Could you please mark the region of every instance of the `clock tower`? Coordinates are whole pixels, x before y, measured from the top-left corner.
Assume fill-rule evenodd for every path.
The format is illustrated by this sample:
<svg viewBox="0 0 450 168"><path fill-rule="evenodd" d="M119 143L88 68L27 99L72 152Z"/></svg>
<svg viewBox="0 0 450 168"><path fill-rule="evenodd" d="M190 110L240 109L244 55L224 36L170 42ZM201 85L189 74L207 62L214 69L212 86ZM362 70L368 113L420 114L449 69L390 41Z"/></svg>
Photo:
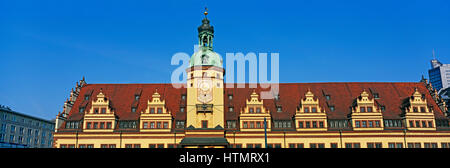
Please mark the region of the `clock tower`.
<svg viewBox="0 0 450 168"><path fill-rule="evenodd" d="M190 66L187 69L187 112L186 125L188 129L208 129L223 130L224 126L224 96L223 98L224 90L223 91L224 84L223 79L224 76L223 61L219 54L213 51L214 27L210 25L210 21L207 17L208 12L204 12L205 17L202 21L202 25L198 27L198 36L199 48L192 56L189 62Z"/></svg>

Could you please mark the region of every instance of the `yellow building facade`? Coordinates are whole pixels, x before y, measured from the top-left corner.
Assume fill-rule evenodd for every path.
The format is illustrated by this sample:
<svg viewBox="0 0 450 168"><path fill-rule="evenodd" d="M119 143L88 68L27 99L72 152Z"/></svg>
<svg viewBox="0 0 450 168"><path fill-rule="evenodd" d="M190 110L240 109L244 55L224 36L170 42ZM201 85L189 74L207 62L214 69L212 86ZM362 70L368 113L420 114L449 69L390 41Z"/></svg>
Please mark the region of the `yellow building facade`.
<svg viewBox="0 0 450 168"><path fill-rule="evenodd" d="M446 148L450 147L450 128L448 114L444 111L446 104L437 96L436 92L427 81L400 83L383 82L301 83L280 83L278 92L273 99L261 99L260 95L264 88L250 88L249 84L242 88L225 88L223 62L221 57L213 51L214 30L206 16L198 28L199 50L192 55L187 73L186 88L175 88L170 84L87 84L83 77L72 91L69 99L65 102L63 112L57 115L54 142L54 148L267 148Z"/></svg>

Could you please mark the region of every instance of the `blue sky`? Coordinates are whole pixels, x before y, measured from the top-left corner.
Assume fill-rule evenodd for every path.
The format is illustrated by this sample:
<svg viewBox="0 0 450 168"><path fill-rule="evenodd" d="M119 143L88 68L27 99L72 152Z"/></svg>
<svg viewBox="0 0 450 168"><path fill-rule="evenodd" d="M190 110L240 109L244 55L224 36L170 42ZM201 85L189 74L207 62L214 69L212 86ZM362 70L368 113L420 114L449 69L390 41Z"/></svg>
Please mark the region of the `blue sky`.
<svg viewBox="0 0 450 168"><path fill-rule="evenodd" d="M411 0L345 1L310 0L288 1L281 0L273 1L202 1L176 0L154 1L85 1L15 0L0 2L0 104L8 105L17 111L27 114L48 119L53 119L62 106L75 82L86 76L87 83L169 83L171 74L177 67L170 64L172 55L178 52L192 53L193 45L197 43L197 28L201 23L203 8L207 4L209 11L208 17L215 28L215 50L223 56L228 52L276 52L280 54L280 82L417 82L422 75L428 76L432 49L436 48L437 58L444 63L450 63L450 2L446 0L431 0L417 1Z"/></svg>

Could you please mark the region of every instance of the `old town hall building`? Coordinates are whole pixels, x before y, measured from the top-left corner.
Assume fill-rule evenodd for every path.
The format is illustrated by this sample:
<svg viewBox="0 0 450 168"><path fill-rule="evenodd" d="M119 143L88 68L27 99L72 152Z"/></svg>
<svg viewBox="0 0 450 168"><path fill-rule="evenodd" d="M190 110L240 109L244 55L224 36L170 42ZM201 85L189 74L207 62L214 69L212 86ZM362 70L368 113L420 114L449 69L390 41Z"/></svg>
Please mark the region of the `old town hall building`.
<svg viewBox="0 0 450 168"><path fill-rule="evenodd" d="M63 111L57 115L54 139L54 148L184 148L197 147L208 148L212 147L225 148L361 148L450 148L450 131L448 114L444 111L446 104L439 97L436 90L424 78L419 82L375 82L279 83L279 93L272 99L261 99L260 94L263 88L228 88L224 87L224 79L225 71L221 57L213 51L214 28L205 16L198 31L200 49L193 54L190 60L190 66L187 70L187 87L175 88L170 84L88 84L83 77L70 93L70 97L64 104Z"/></svg>

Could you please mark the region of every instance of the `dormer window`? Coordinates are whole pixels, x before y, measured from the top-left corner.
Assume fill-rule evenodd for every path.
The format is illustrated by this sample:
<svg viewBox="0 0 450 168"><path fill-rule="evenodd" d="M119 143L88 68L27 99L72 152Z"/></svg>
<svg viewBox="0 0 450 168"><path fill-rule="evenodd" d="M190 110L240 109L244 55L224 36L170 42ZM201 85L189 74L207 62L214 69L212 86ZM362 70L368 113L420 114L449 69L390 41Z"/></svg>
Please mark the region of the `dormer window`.
<svg viewBox="0 0 450 168"><path fill-rule="evenodd" d="M184 108L182 106L180 109L180 112L184 112Z"/></svg>
<svg viewBox="0 0 450 168"><path fill-rule="evenodd" d="M334 111L335 109L335 107L333 106L328 107L330 108L330 111Z"/></svg>
<svg viewBox="0 0 450 168"><path fill-rule="evenodd" d="M85 95L84 100L89 100L89 95Z"/></svg>
<svg viewBox="0 0 450 168"><path fill-rule="evenodd" d="M425 107L420 107L420 112L426 112Z"/></svg>
<svg viewBox="0 0 450 168"><path fill-rule="evenodd" d="M360 112L365 112L365 107L360 107Z"/></svg>
<svg viewBox="0 0 450 168"><path fill-rule="evenodd" d="M99 109L97 108L94 109L94 114L98 114L99 113Z"/></svg>
<svg viewBox="0 0 450 168"><path fill-rule="evenodd" d="M135 100L138 101L140 97L139 95L135 95Z"/></svg>
<svg viewBox="0 0 450 168"><path fill-rule="evenodd" d="M367 112L372 112L372 107L367 107Z"/></svg>
<svg viewBox="0 0 450 168"><path fill-rule="evenodd" d="M325 95L326 99L326 100L330 100L331 99L330 95Z"/></svg>
<svg viewBox="0 0 450 168"><path fill-rule="evenodd" d="M377 99L379 98L379 94L377 93L373 93L373 97Z"/></svg>
<svg viewBox="0 0 450 168"><path fill-rule="evenodd" d="M158 108L157 111L158 114L162 114L162 108Z"/></svg>
<svg viewBox="0 0 450 168"><path fill-rule="evenodd" d="M136 112L136 107L132 107L131 110L132 112Z"/></svg>
<svg viewBox="0 0 450 168"><path fill-rule="evenodd" d="M277 108L277 112L282 112L282 107L280 106L278 107Z"/></svg>
<svg viewBox="0 0 450 168"><path fill-rule="evenodd" d="M82 107L79 109L79 113L83 113L85 109L86 108Z"/></svg>
<svg viewBox="0 0 450 168"><path fill-rule="evenodd" d="M385 106L381 106L380 108L383 113L386 109L386 107Z"/></svg>
<svg viewBox="0 0 450 168"><path fill-rule="evenodd" d="M233 112L234 110L234 108L233 107L229 107L229 112Z"/></svg>
<svg viewBox="0 0 450 168"><path fill-rule="evenodd" d="M229 94L231 95L228 95L228 99L231 100L233 99L233 95Z"/></svg>
<svg viewBox="0 0 450 168"><path fill-rule="evenodd" d="M181 95L181 99L184 100L186 99L186 95L182 94L184 95Z"/></svg>

